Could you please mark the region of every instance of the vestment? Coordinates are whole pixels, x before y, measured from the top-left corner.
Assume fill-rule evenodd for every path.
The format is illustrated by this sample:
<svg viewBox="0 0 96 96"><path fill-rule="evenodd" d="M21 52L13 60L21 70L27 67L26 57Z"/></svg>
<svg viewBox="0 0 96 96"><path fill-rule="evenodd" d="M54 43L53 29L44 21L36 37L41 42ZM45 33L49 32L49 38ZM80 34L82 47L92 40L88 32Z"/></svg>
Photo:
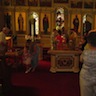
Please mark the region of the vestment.
<svg viewBox="0 0 96 96"><path fill-rule="evenodd" d="M69 38L69 42L72 41L72 47L71 45L72 49L76 49L74 48L78 47L78 37L76 33L76 32L73 31L70 35Z"/></svg>
<svg viewBox="0 0 96 96"><path fill-rule="evenodd" d="M53 31L50 37L51 39L51 49L56 49L56 43L55 38L57 34L55 29L54 31L53 29Z"/></svg>
<svg viewBox="0 0 96 96"><path fill-rule="evenodd" d="M92 50L88 49L89 50L84 50L80 57L80 61L83 61L83 65L80 72L80 86L81 96L96 96L96 50Z"/></svg>
<svg viewBox="0 0 96 96"><path fill-rule="evenodd" d="M57 35L59 36L56 36L57 46L57 50L61 50L60 49L62 50L63 48L63 44L62 46L63 42L63 37L61 35Z"/></svg>

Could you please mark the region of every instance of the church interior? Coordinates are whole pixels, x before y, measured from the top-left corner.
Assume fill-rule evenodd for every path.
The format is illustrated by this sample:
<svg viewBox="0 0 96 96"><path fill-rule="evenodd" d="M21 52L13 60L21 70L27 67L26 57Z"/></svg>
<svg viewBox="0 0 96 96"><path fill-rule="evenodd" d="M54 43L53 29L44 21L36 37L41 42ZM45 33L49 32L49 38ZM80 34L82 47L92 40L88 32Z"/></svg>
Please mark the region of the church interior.
<svg viewBox="0 0 96 96"><path fill-rule="evenodd" d="M94 21L96 20L96 13L95 15L96 4L95 0L91 1L92 0L75 0L77 1L71 0L46 0L48 1L42 0L21 0L17 1L11 0L0 0L0 20L0 28L1 30L3 26L7 26L9 27L11 31L10 34L17 38L17 46L24 46L26 40L25 39L25 35L31 34L33 37L33 34L39 35L41 38L41 42L43 47L49 47L51 46L50 41L50 35L52 32L54 28L58 27L58 23L57 19L59 18L59 15L63 20L63 22L62 27L63 25L68 34L70 30L72 28L74 28L73 21L73 20L75 17L77 15L79 19L79 24L78 31L79 35L83 35L86 30L83 25L86 20L87 19L91 24L91 29L95 29L96 27L96 25ZM45 14L48 18L48 22L49 24L47 32L48 33L44 33L43 26L43 18ZM20 14L23 19L21 19L22 29L19 28L19 22L18 18ZM34 19L36 19L35 22L34 24ZM58 16L58 12L60 12L60 13ZM31 27L34 26L33 28ZM32 32L33 31L35 32Z"/></svg>
<svg viewBox="0 0 96 96"><path fill-rule="evenodd" d="M3 27L8 27L10 31L6 37L6 40L8 44L8 52L6 53L8 57L7 58L7 63L9 62L13 63L14 61L13 67L17 67L19 62L20 62L20 56L17 54L20 54L20 51L25 45L28 40L35 41L36 41L40 49L39 59L42 64L43 60L45 64L45 62L50 63L50 67L48 64L48 68L47 71L58 74L58 72L65 72L67 76L67 72L72 72L72 74L77 73L75 74L78 79L78 77L76 74L79 74L80 68L80 61L79 59L82 52L80 45L80 41L82 37L87 35L90 30L95 29L96 29L96 4L96 0L0 0L0 30L1 32ZM59 33L59 32L56 31L60 30L62 39L62 43L58 44L57 45L58 40L56 41L52 40L56 37L53 37ZM75 41L70 39L74 39L71 35L71 31L73 32L74 31L76 35ZM76 96L80 96L79 91L78 92L79 88L78 86L77 95L71 94L71 96ZM65 95L61 92L59 95L59 93L51 96L58 96L62 93L62 95L60 96L64 96ZM39 95L34 93L35 95L33 96L41 96L39 93ZM54 28L57 33L53 34ZM70 96L66 92L66 96ZM78 82L76 83L79 87ZM44 96L49 96L47 95L41 95ZM45 70L46 68L44 64L44 66ZM17 71L17 69L14 70ZM16 79L15 75L14 77ZM0 61L1 63L1 58Z"/></svg>

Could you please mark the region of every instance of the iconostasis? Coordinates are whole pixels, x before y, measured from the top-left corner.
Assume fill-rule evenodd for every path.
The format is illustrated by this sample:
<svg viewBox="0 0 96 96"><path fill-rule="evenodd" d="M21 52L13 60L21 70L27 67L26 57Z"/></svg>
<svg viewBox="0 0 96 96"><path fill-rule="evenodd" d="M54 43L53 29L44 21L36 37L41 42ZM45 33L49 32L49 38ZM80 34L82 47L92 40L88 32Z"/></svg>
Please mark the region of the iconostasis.
<svg viewBox="0 0 96 96"><path fill-rule="evenodd" d="M10 6L10 7L6 7L5 7L4 11L5 16L6 14L10 16L6 19L4 21L4 25L8 26L11 29L18 34L27 34L31 32L31 28L28 26L32 26L29 23L29 19L31 15L29 14L32 13L33 15L33 16L36 20L35 25L36 26L34 30L36 31L36 35L37 34L41 32L41 35L44 31L43 27L43 23L42 25L44 15L46 15L48 19L49 26L48 27L48 32L50 33L56 26L57 28L59 23L60 23L62 28L62 26L65 27L68 31L72 28L74 28L74 26L73 21L77 14L77 16L79 21L78 32L79 33L83 32L84 31L83 24L84 20L86 21L86 15L84 18L84 14L90 13L89 12L95 16L91 17L94 19L92 20L90 20L92 24L92 28L96 28L96 24L92 21L96 21L95 8L96 10L96 1L94 0L76 0L76 2L73 1L75 0L0 0L0 4L6 6ZM33 13L35 12L38 15L34 15ZM88 14L87 17L88 18L90 19L90 17ZM18 19L18 18L22 21L20 23ZM19 18L19 16L21 13L21 17ZM60 18L62 18L62 19L60 22ZM14 6L16 7L11 7L12 6ZM87 8L89 10L86 10ZM94 13L91 12L95 11L94 12ZM57 13L61 12L60 13L60 14ZM10 22L9 23L9 24L6 23ZM92 9L93 11L90 10ZM33 3L34 1L34 5ZM83 11L82 9L83 7ZM85 7L86 9L84 9ZM6 18L6 15L5 17Z"/></svg>

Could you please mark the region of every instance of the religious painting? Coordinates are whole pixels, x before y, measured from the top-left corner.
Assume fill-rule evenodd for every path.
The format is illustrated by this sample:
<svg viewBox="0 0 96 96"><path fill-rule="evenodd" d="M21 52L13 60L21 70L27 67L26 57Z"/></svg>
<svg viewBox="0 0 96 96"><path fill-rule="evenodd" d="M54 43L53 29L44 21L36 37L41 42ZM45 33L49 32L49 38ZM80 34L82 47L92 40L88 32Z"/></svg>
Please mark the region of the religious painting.
<svg viewBox="0 0 96 96"><path fill-rule="evenodd" d="M38 6L38 0L28 0L28 5L31 6Z"/></svg>
<svg viewBox="0 0 96 96"><path fill-rule="evenodd" d="M11 16L11 12L5 12L4 15L4 25L10 29L11 29L12 23Z"/></svg>
<svg viewBox="0 0 96 96"><path fill-rule="evenodd" d="M10 6L12 4L12 0L5 0L3 1L5 6Z"/></svg>
<svg viewBox="0 0 96 96"><path fill-rule="evenodd" d="M54 3L68 3L70 1L68 0L54 0Z"/></svg>
<svg viewBox="0 0 96 96"><path fill-rule="evenodd" d="M26 2L25 1L27 0L17 0L15 1L17 6L24 6Z"/></svg>
<svg viewBox="0 0 96 96"><path fill-rule="evenodd" d="M80 30L81 26L81 14L72 14L71 17L71 29L74 29L79 36L81 33L81 28Z"/></svg>
<svg viewBox="0 0 96 96"><path fill-rule="evenodd" d="M91 2L88 1L84 2L84 8L93 8L93 3L94 2L90 1Z"/></svg>
<svg viewBox="0 0 96 96"><path fill-rule="evenodd" d="M40 24L41 32L46 35L49 34L50 34L50 27L51 27L50 23L51 25L50 20L51 16L50 13L41 13L41 17L40 15L41 19Z"/></svg>
<svg viewBox="0 0 96 96"><path fill-rule="evenodd" d="M47 7L45 6L50 7L52 6L52 0L41 0L39 1L40 3L41 8L42 7Z"/></svg>
<svg viewBox="0 0 96 96"><path fill-rule="evenodd" d="M71 8L82 8L82 4L83 4L81 0L73 2L75 1L73 0L71 0L71 4L70 2L71 6L70 4Z"/></svg>
<svg viewBox="0 0 96 96"><path fill-rule="evenodd" d="M5 11L7 12L4 12L4 26L8 27L10 30L8 34L8 35L12 35L12 13L8 11L9 12Z"/></svg>
<svg viewBox="0 0 96 96"><path fill-rule="evenodd" d="M26 13L24 12L16 12L15 14L16 18L15 16L16 26L16 32L19 34L24 34L26 31Z"/></svg>
<svg viewBox="0 0 96 96"><path fill-rule="evenodd" d="M59 8L58 10L57 8L56 15L56 29L59 30L60 28L60 31L63 27L64 29L64 9L63 8Z"/></svg>

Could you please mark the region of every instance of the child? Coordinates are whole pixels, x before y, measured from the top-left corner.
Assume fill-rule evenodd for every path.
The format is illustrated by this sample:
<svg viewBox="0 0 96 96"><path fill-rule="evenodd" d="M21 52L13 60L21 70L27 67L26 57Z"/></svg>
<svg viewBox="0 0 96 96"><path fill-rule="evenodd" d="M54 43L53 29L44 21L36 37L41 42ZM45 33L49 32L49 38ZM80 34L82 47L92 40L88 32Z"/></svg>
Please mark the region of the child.
<svg viewBox="0 0 96 96"><path fill-rule="evenodd" d="M37 43L36 42L36 41L32 42L31 42L29 47L30 55L31 53L31 57L32 61L31 59L32 72L35 71L35 67L36 68L38 64L39 54L39 47Z"/></svg>
<svg viewBox="0 0 96 96"><path fill-rule="evenodd" d="M31 53L30 55L28 46L24 46L22 58L23 60L23 64L24 64L26 69L25 73L26 73L30 72L32 68L31 65Z"/></svg>

